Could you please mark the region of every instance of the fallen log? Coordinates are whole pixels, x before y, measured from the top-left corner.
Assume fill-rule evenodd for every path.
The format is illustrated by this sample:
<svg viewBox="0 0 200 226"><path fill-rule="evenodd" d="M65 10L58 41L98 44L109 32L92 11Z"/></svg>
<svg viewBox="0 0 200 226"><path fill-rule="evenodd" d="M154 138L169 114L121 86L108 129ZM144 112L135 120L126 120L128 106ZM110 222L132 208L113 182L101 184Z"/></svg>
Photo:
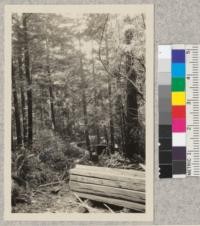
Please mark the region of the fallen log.
<svg viewBox="0 0 200 226"><path fill-rule="evenodd" d="M70 184L70 185L73 189L74 190L78 192L83 192L87 193L101 196L105 196L114 198L116 197L124 200L136 202L141 203L145 203L145 196L144 192L132 191L132 190L116 188L114 187L103 186L99 185L76 182L71 181Z"/></svg>
<svg viewBox="0 0 200 226"><path fill-rule="evenodd" d="M122 188L126 189L130 189L130 188L136 191L140 191L143 192L145 191L144 180L138 179L137 178L133 181L129 181L130 179L130 177L123 177L125 178L118 177L113 175L111 180L110 177L110 175L105 175L105 180L104 178L100 178L101 174L99 177L99 178L73 174L70 176L70 180L73 181L77 182L93 184L106 186ZM96 176L100 175L98 174L94 175Z"/></svg>
<svg viewBox="0 0 200 226"><path fill-rule="evenodd" d="M145 172L143 171L136 170L130 169L131 170L123 169L111 168L105 167L101 167L93 166L83 165L77 164L75 169L89 170L92 171L90 170L101 172L102 172L102 169L105 174L105 172L117 174L119 177L119 174L124 176L124 175L128 175L135 176L138 178L143 178L143 180L145 176Z"/></svg>
<svg viewBox="0 0 200 226"><path fill-rule="evenodd" d="M124 207L135 210L140 212L144 212L145 210L145 205L139 203L122 200L115 198L117 199L111 198L91 194L76 192L76 194L80 197L93 200L105 203L107 203L118 206Z"/></svg>
<svg viewBox="0 0 200 226"><path fill-rule="evenodd" d="M70 170L70 188L72 191L77 193L79 197L90 199L105 203L112 204L136 210L137 211L144 212L145 208L145 174L143 171L131 170L116 169L111 168L90 166L81 165L77 165L76 168Z"/></svg>

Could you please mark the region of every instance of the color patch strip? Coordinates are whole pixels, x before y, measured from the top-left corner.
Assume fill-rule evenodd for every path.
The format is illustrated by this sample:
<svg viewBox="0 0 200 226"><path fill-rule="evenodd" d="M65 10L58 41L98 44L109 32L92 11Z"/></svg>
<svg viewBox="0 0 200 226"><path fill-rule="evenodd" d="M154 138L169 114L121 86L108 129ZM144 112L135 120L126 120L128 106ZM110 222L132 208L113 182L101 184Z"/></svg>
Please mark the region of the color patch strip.
<svg viewBox="0 0 200 226"><path fill-rule="evenodd" d="M172 118L186 118L186 110L185 106L172 106Z"/></svg>
<svg viewBox="0 0 200 226"><path fill-rule="evenodd" d="M186 96L185 92L181 92L179 91L177 92L172 92L172 106L180 106L185 105L186 101Z"/></svg>
<svg viewBox="0 0 200 226"><path fill-rule="evenodd" d="M172 91L185 91L185 78L172 78Z"/></svg>
<svg viewBox="0 0 200 226"><path fill-rule="evenodd" d="M171 46L167 45L162 45L158 47L158 81L159 101L158 99L159 105L159 169L160 169L159 173L160 173L159 177L162 178L171 178L172 176L172 132L171 107Z"/></svg>
<svg viewBox="0 0 200 226"><path fill-rule="evenodd" d="M181 118L173 118L172 121L172 132L185 132L186 130L186 120L185 118L179 119Z"/></svg>
<svg viewBox="0 0 200 226"><path fill-rule="evenodd" d="M176 133L174 132L173 131L172 138L172 146L175 147L185 147L186 145L186 133L184 132L179 132L181 133L177 132Z"/></svg>
<svg viewBox="0 0 200 226"><path fill-rule="evenodd" d="M182 146L184 147L178 146L180 147L173 147L173 151L172 152L173 156L173 160L186 160L186 147Z"/></svg>
<svg viewBox="0 0 200 226"><path fill-rule="evenodd" d="M185 47L182 45L173 45L172 48L172 57L171 68L172 84L171 88L172 92L171 94L172 100L172 114L171 112L172 118L172 170L173 178L180 178L185 177L186 173L186 116L185 111L186 105L185 78L186 73L185 54Z"/></svg>
<svg viewBox="0 0 200 226"><path fill-rule="evenodd" d="M187 172L187 176L200 176L200 98L200 45L161 45L158 50L158 68L159 100L159 158L160 178L181 178L185 177ZM169 87L171 92L169 97Z"/></svg>
<svg viewBox="0 0 200 226"><path fill-rule="evenodd" d="M172 61L172 73L173 77L182 78L186 77L185 76L185 63L173 63Z"/></svg>
<svg viewBox="0 0 200 226"><path fill-rule="evenodd" d="M185 63L185 50L183 49L175 49L177 50L173 49L172 52L172 62L175 63Z"/></svg>

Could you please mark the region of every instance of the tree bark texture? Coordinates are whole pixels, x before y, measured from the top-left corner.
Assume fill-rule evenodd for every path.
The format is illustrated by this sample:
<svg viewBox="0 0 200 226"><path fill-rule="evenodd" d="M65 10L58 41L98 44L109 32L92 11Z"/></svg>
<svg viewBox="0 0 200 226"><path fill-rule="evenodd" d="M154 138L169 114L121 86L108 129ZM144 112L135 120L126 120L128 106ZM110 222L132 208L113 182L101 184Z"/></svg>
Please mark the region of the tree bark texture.
<svg viewBox="0 0 200 226"><path fill-rule="evenodd" d="M26 107L26 101L24 91L24 86L23 81L24 83L24 77L23 79L24 75L23 68L22 69L23 64L22 59L23 59L22 52L21 48L19 48L18 57L19 74L20 81L21 85L20 84L21 100L21 106L22 118L23 134L23 140L25 145L27 142L27 124Z"/></svg>
<svg viewBox="0 0 200 226"><path fill-rule="evenodd" d="M139 151L137 135L138 119L138 110L137 95L137 91L135 87L131 84L131 81L135 83L137 78L137 75L134 69L132 69L133 59L132 53L128 52L127 51L126 58L126 72L128 77L127 84L127 100L126 98L127 105L126 122L127 126L126 131L126 155L130 158L134 156L134 154L138 154ZM128 30L125 34L126 44L129 45L131 44L132 35L131 31Z"/></svg>
<svg viewBox="0 0 200 226"><path fill-rule="evenodd" d="M109 107L109 122L110 138L110 149L112 153L114 150L114 142L115 144L114 137L114 124L113 117L112 100L112 89L111 78L109 74L108 77L108 91ZM106 31L105 41L106 47L106 57L107 69L109 66L109 58L108 41L108 36Z"/></svg>
<svg viewBox="0 0 200 226"><path fill-rule="evenodd" d="M96 80L95 67L94 61L93 50L93 41L92 44L92 73L93 77L94 91L94 116L96 117L98 113L97 110L98 103L97 96ZM98 124L98 120L96 118L94 121L95 128L96 138L97 144L101 143L100 142L100 133Z"/></svg>
<svg viewBox="0 0 200 226"><path fill-rule="evenodd" d="M32 106L32 81L30 71L30 65L29 48L28 32L27 27L27 17L25 13L23 16L23 21L24 39L24 53L25 73L28 86L27 92L27 96L28 114L28 145L31 146L33 141L33 123Z"/></svg>
<svg viewBox="0 0 200 226"><path fill-rule="evenodd" d="M90 145L90 141L88 127L88 122L87 107L87 103L85 91L86 85L86 83L84 75L83 65L81 52L81 48L80 37L79 40L80 56L80 73L81 77L82 91L82 99L83 113L84 119L85 133L85 137L87 149L90 151L91 150Z"/></svg>
<svg viewBox="0 0 200 226"><path fill-rule="evenodd" d="M15 71L14 64L12 61L12 91L13 97L14 111L15 121L16 129L17 143L18 145L22 145L22 137L21 130L20 113L18 99L17 94L16 83L15 78L16 80L15 75Z"/></svg>

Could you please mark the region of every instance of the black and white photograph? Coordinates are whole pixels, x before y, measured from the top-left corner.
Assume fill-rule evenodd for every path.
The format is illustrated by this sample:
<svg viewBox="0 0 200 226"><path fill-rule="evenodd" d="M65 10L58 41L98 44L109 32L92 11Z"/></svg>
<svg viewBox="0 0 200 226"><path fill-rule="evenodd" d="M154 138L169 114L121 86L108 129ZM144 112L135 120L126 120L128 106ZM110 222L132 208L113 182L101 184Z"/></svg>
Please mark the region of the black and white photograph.
<svg viewBox="0 0 200 226"><path fill-rule="evenodd" d="M102 214L111 216L126 220L126 215L141 220L153 216L153 74L153 7L146 5L118 5L114 6L104 5L88 5L38 6L19 6L11 6L7 8L6 49L6 90L8 94L6 98L7 123L6 150L5 166L9 169L6 173L5 197L7 216L34 216L42 214L48 216L45 220L54 219L62 213L62 219L68 220L74 213L89 219L89 215Z"/></svg>

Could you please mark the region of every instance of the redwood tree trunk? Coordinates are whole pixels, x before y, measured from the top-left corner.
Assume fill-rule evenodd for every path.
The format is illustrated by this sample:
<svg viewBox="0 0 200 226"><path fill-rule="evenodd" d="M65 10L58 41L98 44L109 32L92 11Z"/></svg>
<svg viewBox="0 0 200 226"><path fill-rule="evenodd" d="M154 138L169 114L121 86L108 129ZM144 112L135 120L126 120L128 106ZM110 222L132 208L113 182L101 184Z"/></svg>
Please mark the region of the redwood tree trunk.
<svg viewBox="0 0 200 226"><path fill-rule="evenodd" d="M133 62L132 55L129 51L126 55L126 73L128 77L127 84L127 113L126 122L127 126L126 131L126 153L127 157L131 158L135 155L133 154L138 154L138 141L137 137L138 119L138 112L137 93L135 88L131 83L131 81L135 83L137 78L137 75L135 71L132 67ZM125 35L126 41L127 46L131 43L131 39L130 34L128 31Z"/></svg>
<svg viewBox="0 0 200 226"><path fill-rule="evenodd" d="M49 53L49 43L47 37L46 38L46 64L47 64L46 67L49 80L49 86L48 90L49 88L50 104L51 118L52 122L52 126L53 130L56 130L56 125L55 114L54 103L54 99L53 88L51 78L50 64Z"/></svg>
<svg viewBox="0 0 200 226"><path fill-rule="evenodd" d="M54 98L52 84L50 84L49 87L50 103L51 115L52 123L52 127L55 131L56 129L56 122L55 118L54 103ZM50 75L48 71L49 77Z"/></svg>
<svg viewBox="0 0 200 226"><path fill-rule="evenodd" d="M14 111L15 121L16 129L17 143L18 145L22 145L22 138L21 129L20 114L18 100L16 87L15 74L15 70L13 62L12 63L12 91L13 97Z"/></svg>
<svg viewBox="0 0 200 226"><path fill-rule="evenodd" d="M85 129L85 136L87 149L90 151L90 141L89 136L88 125L88 121L87 110L86 97L84 93L83 94L82 98L83 110L84 119Z"/></svg>
<svg viewBox="0 0 200 226"><path fill-rule="evenodd" d="M110 79L109 78L108 87L109 105L109 113L110 121L109 119L110 135L110 149L112 153L114 150L114 127L113 116L112 105L111 94L112 96L112 91Z"/></svg>
<svg viewBox="0 0 200 226"><path fill-rule="evenodd" d="M23 21L24 39L24 53L25 73L28 86L27 92L27 96L28 114L28 145L30 146L32 145L33 137L33 124L32 107L32 83L30 71L30 66L29 49L29 45L27 27L27 18L25 13L23 16Z"/></svg>
<svg viewBox="0 0 200 226"><path fill-rule="evenodd" d="M114 125L113 116L112 97L112 93L111 78L109 74L108 76L108 92L109 108L109 122L110 138L110 151L113 152L114 150ZM109 67L109 58L108 41L108 36L106 31L105 45L106 43L106 57L107 67Z"/></svg>
<svg viewBox="0 0 200 226"><path fill-rule="evenodd" d="M19 47L18 60L19 72L19 76L21 84L20 88L21 96L21 106L22 116L23 132L23 139L25 145L27 142L27 124L26 109L26 105L24 91L24 87L23 83L24 81L23 77L22 60L22 53L20 48Z"/></svg>
<svg viewBox="0 0 200 226"><path fill-rule="evenodd" d="M95 126L96 140L98 145L100 142L100 135L98 123L98 118L97 118L98 113L97 109L98 105L97 94L96 81L95 66L93 52L93 41L92 44L92 71L93 77L94 93L94 118L95 116L94 121Z"/></svg>
<svg viewBox="0 0 200 226"><path fill-rule="evenodd" d="M120 133L121 137L120 144L121 147L120 148L123 152L124 154L126 149L125 144L125 133L126 135L125 126L125 119L124 108L122 100L122 96L120 92L119 93L117 96L116 101L116 110L118 118L119 124ZM115 75L116 76L117 90L121 90L122 89L120 80L120 76L117 72Z"/></svg>
<svg viewBox="0 0 200 226"><path fill-rule="evenodd" d="M81 47L80 38L79 40L80 56L80 71L82 87L82 98L83 114L84 118L85 132L85 137L87 149L90 151L91 150L90 146L90 142L88 126L88 120L87 107L87 103L85 91L86 87L86 83L84 75L83 66L81 51Z"/></svg>

